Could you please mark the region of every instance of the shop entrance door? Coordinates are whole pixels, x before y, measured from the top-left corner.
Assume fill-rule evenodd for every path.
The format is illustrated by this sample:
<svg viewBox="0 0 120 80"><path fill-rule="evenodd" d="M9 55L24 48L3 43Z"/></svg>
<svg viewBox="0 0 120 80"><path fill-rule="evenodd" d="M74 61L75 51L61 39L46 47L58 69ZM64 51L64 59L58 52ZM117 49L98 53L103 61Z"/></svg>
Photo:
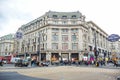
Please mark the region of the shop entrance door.
<svg viewBox="0 0 120 80"><path fill-rule="evenodd" d="M62 60L63 61L68 61L69 59L69 53L63 53L61 54Z"/></svg>

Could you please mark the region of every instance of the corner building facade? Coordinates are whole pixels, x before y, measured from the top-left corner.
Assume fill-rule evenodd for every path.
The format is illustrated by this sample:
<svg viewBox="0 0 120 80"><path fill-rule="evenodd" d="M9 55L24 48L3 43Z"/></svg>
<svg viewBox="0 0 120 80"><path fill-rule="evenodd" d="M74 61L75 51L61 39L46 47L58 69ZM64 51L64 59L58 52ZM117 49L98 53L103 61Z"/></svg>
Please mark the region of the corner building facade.
<svg viewBox="0 0 120 80"><path fill-rule="evenodd" d="M13 54L14 52L14 34L7 34L9 35L5 35L1 37L0 38L0 56L9 56Z"/></svg>
<svg viewBox="0 0 120 80"><path fill-rule="evenodd" d="M51 61L51 62L63 60L68 60L70 61L74 59L75 60L82 60L82 58L86 50L89 51L89 38L88 38L90 34L89 33L89 26L87 22L85 20L85 16L82 15L79 11L77 12L56 12L50 11L48 12L47 12L42 16L26 24L21 26L18 30L19 31L20 29L23 33L23 38L18 41L19 43L19 47L18 53L25 54L23 53L27 53L31 55L31 57L33 57L37 56L36 58L38 59L39 58L40 61L47 60ZM39 53L39 57L38 58L38 53ZM40 53L38 52L40 51Z"/></svg>

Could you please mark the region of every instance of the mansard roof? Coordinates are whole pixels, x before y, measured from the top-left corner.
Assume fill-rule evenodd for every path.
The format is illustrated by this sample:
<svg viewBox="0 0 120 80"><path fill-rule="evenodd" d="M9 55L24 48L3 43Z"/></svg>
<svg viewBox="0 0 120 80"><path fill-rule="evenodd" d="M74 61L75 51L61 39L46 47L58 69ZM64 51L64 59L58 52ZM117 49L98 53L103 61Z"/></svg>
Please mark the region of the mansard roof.
<svg viewBox="0 0 120 80"><path fill-rule="evenodd" d="M49 11L47 12L43 15L31 21L26 24L22 25L21 28L22 29L32 24L33 24L38 21L42 21L45 17L49 18L53 18L58 19L56 18L67 19L77 19L82 17L82 13L78 12L80 11L72 12L57 12L53 11Z"/></svg>
<svg viewBox="0 0 120 80"><path fill-rule="evenodd" d="M12 34L3 35L5 36L0 37L0 40L10 40L14 38L14 34L10 33Z"/></svg>
<svg viewBox="0 0 120 80"><path fill-rule="evenodd" d="M70 19L75 18L73 19L78 18L79 18L83 15L78 11L74 12L60 12L50 11L45 14L50 18L59 18L66 19Z"/></svg>

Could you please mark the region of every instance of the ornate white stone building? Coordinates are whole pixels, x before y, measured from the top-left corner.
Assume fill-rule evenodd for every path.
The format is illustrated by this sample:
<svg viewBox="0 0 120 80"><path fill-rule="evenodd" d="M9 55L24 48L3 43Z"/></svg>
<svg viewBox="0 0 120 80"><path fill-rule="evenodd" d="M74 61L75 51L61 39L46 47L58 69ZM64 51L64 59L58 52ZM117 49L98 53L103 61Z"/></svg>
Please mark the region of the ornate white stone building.
<svg viewBox="0 0 120 80"><path fill-rule="evenodd" d="M110 45L111 52L114 52L119 53L120 51L120 41L115 41L117 42L110 42L109 47Z"/></svg>
<svg viewBox="0 0 120 80"><path fill-rule="evenodd" d="M109 47L109 41L107 40L108 36L109 35L98 26L93 22L92 21L88 21L90 22L87 22L88 26L88 45L90 49L90 50L94 50L95 46L96 45L98 53L99 53L99 56L103 56L105 53L107 57L108 52L110 52Z"/></svg>
<svg viewBox="0 0 120 80"><path fill-rule="evenodd" d="M0 37L0 56L7 56L13 54L14 50L14 34L10 34Z"/></svg>
<svg viewBox="0 0 120 80"><path fill-rule="evenodd" d="M33 55L37 55L39 50L40 52L39 60L48 60L52 61L61 60L70 60L74 59L78 60L82 60L82 57L83 53L94 50L95 44L95 38L94 34L96 34L96 41L97 49L102 55L102 52L108 52L108 41L106 40L108 36L109 35L105 32L99 27L94 23L92 21L86 22L85 20L85 16L82 15L79 11L75 12L57 12L49 11L42 16L26 24L21 26L18 30L19 32L19 30L23 32L23 38L18 41L19 43L19 45L16 50L18 50L18 53L25 54L23 53L27 53Z"/></svg>

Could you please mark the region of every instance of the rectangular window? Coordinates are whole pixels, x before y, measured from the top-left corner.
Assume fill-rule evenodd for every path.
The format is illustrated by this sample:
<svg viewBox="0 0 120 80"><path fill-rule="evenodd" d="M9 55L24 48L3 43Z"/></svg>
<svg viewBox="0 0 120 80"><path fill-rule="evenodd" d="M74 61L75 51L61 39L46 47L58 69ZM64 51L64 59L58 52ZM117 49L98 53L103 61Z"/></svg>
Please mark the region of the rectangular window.
<svg viewBox="0 0 120 80"><path fill-rule="evenodd" d="M47 49L47 44L46 42L45 49Z"/></svg>
<svg viewBox="0 0 120 80"><path fill-rule="evenodd" d="M58 35L53 34L52 37L52 41L58 41Z"/></svg>
<svg viewBox="0 0 120 80"><path fill-rule="evenodd" d="M72 35L72 41L76 41L77 39L76 35Z"/></svg>
<svg viewBox="0 0 120 80"><path fill-rule="evenodd" d="M76 33L74 32L78 32L78 29L76 28L72 29L71 28L71 32Z"/></svg>
<svg viewBox="0 0 120 80"><path fill-rule="evenodd" d="M62 33L68 33L68 29L62 29Z"/></svg>
<svg viewBox="0 0 120 80"><path fill-rule="evenodd" d="M67 21L63 21L62 24L67 24Z"/></svg>
<svg viewBox="0 0 120 80"><path fill-rule="evenodd" d="M59 29L57 28L52 28L52 32L59 32Z"/></svg>
<svg viewBox="0 0 120 80"><path fill-rule="evenodd" d="M65 15L63 15L62 18L64 18L64 19L68 17Z"/></svg>
<svg viewBox="0 0 120 80"><path fill-rule="evenodd" d="M77 50L78 48L78 43L72 43L72 50Z"/></svg>
<svg viewBox="0 0 120 80"><path fill-rule="evenodd" d="M53 21L53 24L58 24L58 21Z"/></svg>
<svg viewBox="0 0 120 80"><path fill-rule="evenodd" d="M76 21L72 21L71 24L76 24Z"/></svg>
<svg viewBox="0 0 120 80"><path fill-rule="evenodd" d="M52 49L58 49L58 43L52 43Z"/></svg>
<svg viewBox="0 0 120 80"><path fill-rule="evenodd" d="M68 41L68 35L62 35L62 41Z"/></svg>
<svg viewBox="0 0 120 80"><path fill-rule="evenodd" d="M67 50L68 48L68 43L62 43L62 48L63 50Z"/></svg>
<svg viewBox="0 0 120 80"><path fill-rule="evenodd" d="M57 18L57 15L53 15L53 18Z"/></svg>
<svg viewBox="0 0 120 80"><path fill-rule="evenodd" d="M72 18L76 18L76 15L72 15Z"/></svg>

